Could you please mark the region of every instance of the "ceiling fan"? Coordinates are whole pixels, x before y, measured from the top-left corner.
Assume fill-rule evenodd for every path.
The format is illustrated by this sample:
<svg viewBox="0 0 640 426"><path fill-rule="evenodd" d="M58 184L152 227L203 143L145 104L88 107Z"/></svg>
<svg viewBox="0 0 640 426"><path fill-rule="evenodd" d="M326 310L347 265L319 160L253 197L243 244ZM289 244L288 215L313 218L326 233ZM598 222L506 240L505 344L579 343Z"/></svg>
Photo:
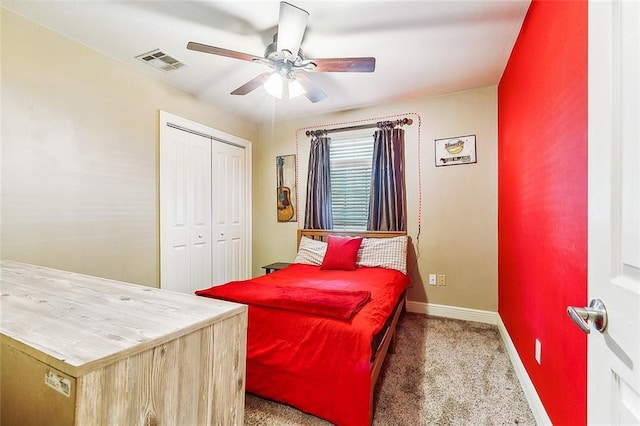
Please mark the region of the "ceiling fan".
<svg viewBox="0 0 640 426"><path fill-rule="evenodd" d="M191 50L263 64L269 67L271 71L263 73L231 92L232 95L245 95L261 86L269 93L279 98L286 99L303 94L313 103L326 99L327 95L306 76L306 72L373 72L375 68L375 58L371 57L307 59L300 47L307 24L309 13L305 10L283 1L280 5L278 29L273 38L273 42L267 46L263 58L248 54L194 42L189 42L186 47Z"/></svg>

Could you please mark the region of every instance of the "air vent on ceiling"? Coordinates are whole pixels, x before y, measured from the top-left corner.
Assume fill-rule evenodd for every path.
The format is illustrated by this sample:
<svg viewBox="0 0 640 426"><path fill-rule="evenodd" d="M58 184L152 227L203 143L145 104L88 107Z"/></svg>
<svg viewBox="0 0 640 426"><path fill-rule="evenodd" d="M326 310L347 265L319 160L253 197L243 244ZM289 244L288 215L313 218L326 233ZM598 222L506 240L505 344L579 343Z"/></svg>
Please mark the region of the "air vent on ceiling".
<svg viewBox="0 0 640 426"><path fill-rule="evenodd" d="M171 56L160 50L158 49L136 56L136 58L140 60L157 69L167 72L174 71L188 65L172 56Z"/></svg>

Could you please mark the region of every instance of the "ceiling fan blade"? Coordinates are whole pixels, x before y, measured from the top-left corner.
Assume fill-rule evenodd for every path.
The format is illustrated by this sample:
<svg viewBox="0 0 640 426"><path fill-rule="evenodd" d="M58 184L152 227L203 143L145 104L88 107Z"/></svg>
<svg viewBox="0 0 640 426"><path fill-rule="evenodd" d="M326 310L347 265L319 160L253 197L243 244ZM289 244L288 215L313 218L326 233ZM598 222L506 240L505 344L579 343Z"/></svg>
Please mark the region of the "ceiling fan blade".
<svg viewBox="0 0 640 426"><path fill-rule="evenodd" d="M256 89L264 84L268 79L272 73L267 71L266 73L261 74L256 77L243 85L234 90L231 94L234 95L245 95Z"/></svg>
<svg viewBox="0 0 640 426"><path fill-rule="evenodd" d="M260 61L264 58L248 54L203 44L194 42L189 42L187 45L187 49L206 53L238 59L248 61Z"/></svg>
<svg viewBox="0 0 640 426"><path fill-rule="evenodd" d="M313 63L317 66L311 71L322 72L371 72L375 71L375 65L376 59L372 57L359 57L357 58L328 58L308 59L308 61Z"/></svg>
<svg viewBox="0 0 640 426"><path fill-rule="evenodd" d="M327 95L323 91L310 81L310 80L305 74L301 73L297 73L295 77L305 91L305 95L313 104L327 98Z"/></svg>
<svg viewBox="0 0 640 426"><path fill-rule="evenodd" d="M277 52L285 50L291 53L293 59L297 56L307 24L309 13L302 9L283 1L280 5L279 20L277 38Z"/></svg>

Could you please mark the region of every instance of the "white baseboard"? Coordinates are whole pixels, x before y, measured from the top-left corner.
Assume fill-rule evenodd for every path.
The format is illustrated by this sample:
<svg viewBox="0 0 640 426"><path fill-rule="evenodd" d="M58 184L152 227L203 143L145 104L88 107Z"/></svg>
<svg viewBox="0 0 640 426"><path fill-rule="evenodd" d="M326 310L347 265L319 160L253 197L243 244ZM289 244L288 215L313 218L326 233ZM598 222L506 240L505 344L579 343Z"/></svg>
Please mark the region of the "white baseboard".
<svg viewBox="0 0 640 426"><path fill-rule="evenodd" d="M524 366L506 329L502 320L497 312L486 311L452 306L424 303L420 302L406 301L406 308L408 312L423 314L431 316L443 317L462 320L478 322L497 325L507 352L536 421L537 425L552 425L551 421Z"/></svg>
<svg viewBox="0 0 640 426"><path fill-rule="evenodd" d="M524 366L500 316L498 314L498 328L510 359L533 414L537 425L553 425Z"/></svg>
<svg viewBox="0 0 640 426"><path fill-rule="evenodd" d="M407 301L406 304L406 308L408 312L424 314L431 316L443 317L491 324L497 325L498 313L494 312L445 305L433 304L419 302Z"/></svg>

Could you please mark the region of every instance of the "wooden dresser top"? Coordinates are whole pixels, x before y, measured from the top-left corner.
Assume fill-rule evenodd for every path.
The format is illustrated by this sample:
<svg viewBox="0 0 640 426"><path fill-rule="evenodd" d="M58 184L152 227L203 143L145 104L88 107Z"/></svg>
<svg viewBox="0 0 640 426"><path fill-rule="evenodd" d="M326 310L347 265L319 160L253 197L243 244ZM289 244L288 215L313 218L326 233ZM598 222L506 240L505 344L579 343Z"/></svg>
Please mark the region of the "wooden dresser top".
<svg viewBox="0 0 640 426"><path fill-rule="evenodd" d="M248 310L244 305L137 285L11 261L1 261L0 266L0 331L3 342L31 350L35 349L34 357L41 358L70 375L82 373L161 344L232 316L244 313Z"/></svg>

